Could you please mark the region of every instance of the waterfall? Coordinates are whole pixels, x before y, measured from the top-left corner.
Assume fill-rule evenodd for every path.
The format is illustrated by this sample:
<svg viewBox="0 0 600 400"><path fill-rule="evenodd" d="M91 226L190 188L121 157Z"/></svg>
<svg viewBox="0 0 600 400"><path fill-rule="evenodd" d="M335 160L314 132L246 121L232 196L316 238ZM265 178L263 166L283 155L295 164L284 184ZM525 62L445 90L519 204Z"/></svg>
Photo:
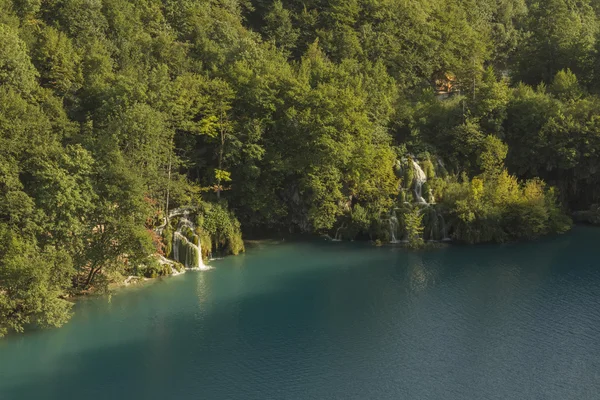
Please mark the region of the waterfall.
<svg viewBox="0 0 600 400"><path fill-rule="evenodd" d="M441 229L442 235L442 241L447 242L451 241L451 238L448 237L447 230L444 218L442 214L440 212L439 217L440 218L442 225Z"/></svg>
<svg viewBox="0 0 600 400"><path fill-rule="evenodd" d="M391 243L395 244L400 242L396 239L396 234L398 226L398 221L396 213L394 209L393 209L390 216L389 220L390 236L390 243Z"/></svg>
<svg viewBox="0 0 600 400"><path fill-rule="evenodd" d="M194 232L195 226L188 218L189 214L186 210L181 218L176 231L173 237L173 245L172 256L174 260L183 264L186 268L193 269L205 270L209 268L203 263L201 244L201 238Z"/></svg>
<svg viewBox="0 0 600 400"><path fill-rule="evenodd" d="M397 236L399 225L399 221L395 212L407 213L416 208L424 215L424 234L425 238L433 242L438 241L447 242L451 240L448 234L448 229L444 220L442 204L438 205L430 187L427 193L423 193L423 188L427 180L427 175L419 164L416 158L412 155L407 155L409 156L396 164L398 169L402 165L405 173L407 169L411 167L410 163L412 163L412 169L414 173L412 182L405 182L405 185L411 185L407 188L401 187L398 189L402 191L388 215L382 214L380 222L383 227L388 224L390 243L400 243L407 242L407 240L399 240ZM415 200L412 202L407 199L412 184L414 184L413 193ZM443 162L438 158L439 165L443 168Z"/></svg>
<svg viewBox="0 0 600 400"><path fill-rule="evenodd" d="M336 233L334 239L331 241L340 242L342 241L342 231L346 228L346 224L344 222L336 231Z"/></svg>
<svg viewBox="0 0 600 400"><path fill-rule="evenodd" d="M183 207L179 208L173 209L168 212L168 216L169 218L173 218L179 216L186 216L188 215L190 211L194 211L196 209L193 207Z"/></svg>
<svg viewBox="0 0 600 400"><path fill-rule="evenodd" d="M426 175L418 163L412 158L412 163L414 168L415 174L415 192L417 203L424 204L428 204L426 200L422 197L422 189L423 185L427 180Z"/></svg>
<svg viewBox="0 0 600 400"><path fill-rule="evenodd" d="M158 235L162 235L164 231L164 230L168 224L168 222L167 218L163 218L163 220L160 226L156 228L155 227L155 231Z"/></svg>

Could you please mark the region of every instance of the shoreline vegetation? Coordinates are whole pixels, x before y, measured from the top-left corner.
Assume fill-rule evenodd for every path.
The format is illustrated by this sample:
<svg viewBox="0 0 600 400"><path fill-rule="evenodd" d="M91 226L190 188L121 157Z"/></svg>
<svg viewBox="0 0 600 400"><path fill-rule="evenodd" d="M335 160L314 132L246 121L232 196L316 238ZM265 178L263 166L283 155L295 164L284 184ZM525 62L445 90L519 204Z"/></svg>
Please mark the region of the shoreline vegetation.
<svg viewBox="0 0 600 400"><path fill-rule="evenodd" d="M85 293L79 293L71 297L64 297L73 303L82 298L92 295L98 295L103 296L111 293L112 291L159 281L160 279L179 276L191 271L208 271L213 269L213 266L205 264L200 268L186 268L183 264L167 259L163 255L158 255L157 258L161 258L171 263L172 267L171 272L165 272L164 274L152 276L152 277L136 275L123 276L122 279L113 281L109 284L105 291L92 291ZM393 242L383 242L379 240L366 242L377 247L386 246L394 246L401 247L411 250L419 249L422 250L433 250L443 248L450 245L457 244L451 240L434 240L424 241L420 246L416 247L412 246L408 240L404 240ZM264 244L277 244L289 241L294 241L294 239L286 239L285 237L281 239L269 238L244 240L245 247L259 247ZM598 222L589 222L587 211L584 217L579 217L582 219L575 225L600 227ZM327 234L317 236L309 236L313 239L320 238L332 242L341 242L344 240L337 240ZM203 260L206 262L223 259L220 257ZM566 231L560 233L566 233ZM551 234L545 236L551 236Z"/></svg>
<svg viewBox="0 0 600 400"><path fill-rule="evenodd" d="M0 337L10 332L23 332L26 326L58 327L70 319L72 305L65 300L81 293L104 292L114 283L132 276L154 278L187 268L202 268L207 257L240 254L247 238L292 234L327 235L334 240L400 244L416 250L430 242L497 243L527 240L569 230L573 221L600 224L600 1L596 0L405 0L307 0L213 0L0 0Z"/></svg>

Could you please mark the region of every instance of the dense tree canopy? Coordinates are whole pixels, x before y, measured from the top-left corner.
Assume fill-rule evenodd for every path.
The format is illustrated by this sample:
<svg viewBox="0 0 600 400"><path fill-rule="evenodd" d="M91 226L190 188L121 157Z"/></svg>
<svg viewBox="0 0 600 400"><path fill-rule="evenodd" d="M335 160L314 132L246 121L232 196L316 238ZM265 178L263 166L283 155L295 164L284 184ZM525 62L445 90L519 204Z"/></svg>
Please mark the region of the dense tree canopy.
<svg viewBox="0 0 600 400"><path fill-rule="evenodd" d="M568 212L577 211L578 219L597 221L600 187L600 2L593 0L303 0L0 0L0 335L29 325L58 326L68 319L70 294L104 288L128 275L161 275L152 254L172 255L174 228L167 211L182 206L197 210L196 232L188 232L189 240L201 243L205 256L212 251L236 253L243 249L239 231L327 233L340 239L405 240L415 248L428 239L451 239L470 243L531 238L569 228Z"/></svg>

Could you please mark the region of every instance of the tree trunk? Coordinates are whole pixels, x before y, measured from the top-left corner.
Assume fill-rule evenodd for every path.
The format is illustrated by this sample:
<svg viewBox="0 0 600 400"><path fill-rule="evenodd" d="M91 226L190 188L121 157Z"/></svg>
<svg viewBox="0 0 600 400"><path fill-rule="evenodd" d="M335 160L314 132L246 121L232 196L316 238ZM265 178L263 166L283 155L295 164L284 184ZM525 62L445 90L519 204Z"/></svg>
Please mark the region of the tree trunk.
<svg viewBox="0 0 600 400"><path fill-rule="evenodd" d="M88 283L87 281L86 287L88 287L89 288L92 282L96 275L102 268L103 267L98 267L97 269L93 270L93 272L89 278L88 279Z"/></svg>
<svg viewBox="0 0 600 400"><path fill-rule="evenodd" d="M173 138L171 141L171 148L169 149L169 153L168 174L167 190L166 199L166 221L168 225L169 219L169 210L170 190L171 172L172 164Z"/></svg>
<svg viewBox="0 0 600 400"><path fill-rule="evenodd" d="M94 263L90 268L90 271L87 278L85 282L84 288L89 288L96 274L102 267L96 268Z"/></svg>
<svg viewBox="0 0 600 400"><path fill-rule="evenodd" d="M221 118L221 123L220 138L221 140L219 152L218 167L218 171L222 171L223 155L224 151L225 137L225 128L223 124L223 120L224 116L222 113ZM221 181L220 177L218 178L217 179L217 199L220 199L221 189Z"/></svg>

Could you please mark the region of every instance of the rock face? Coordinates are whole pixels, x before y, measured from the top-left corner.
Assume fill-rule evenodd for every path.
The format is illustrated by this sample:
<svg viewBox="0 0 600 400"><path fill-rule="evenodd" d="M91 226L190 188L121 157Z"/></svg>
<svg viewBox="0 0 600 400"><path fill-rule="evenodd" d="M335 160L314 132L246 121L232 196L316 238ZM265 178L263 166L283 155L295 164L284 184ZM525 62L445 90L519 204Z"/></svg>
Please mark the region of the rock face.
<svg viewBox="0 0 600 400"><path fill-rule="evenodd" d="M592 205L589 210L582 211L578 211L573 213L573 219L575 222L586 223L596 225L600 225L600 205Z"/></svg>

